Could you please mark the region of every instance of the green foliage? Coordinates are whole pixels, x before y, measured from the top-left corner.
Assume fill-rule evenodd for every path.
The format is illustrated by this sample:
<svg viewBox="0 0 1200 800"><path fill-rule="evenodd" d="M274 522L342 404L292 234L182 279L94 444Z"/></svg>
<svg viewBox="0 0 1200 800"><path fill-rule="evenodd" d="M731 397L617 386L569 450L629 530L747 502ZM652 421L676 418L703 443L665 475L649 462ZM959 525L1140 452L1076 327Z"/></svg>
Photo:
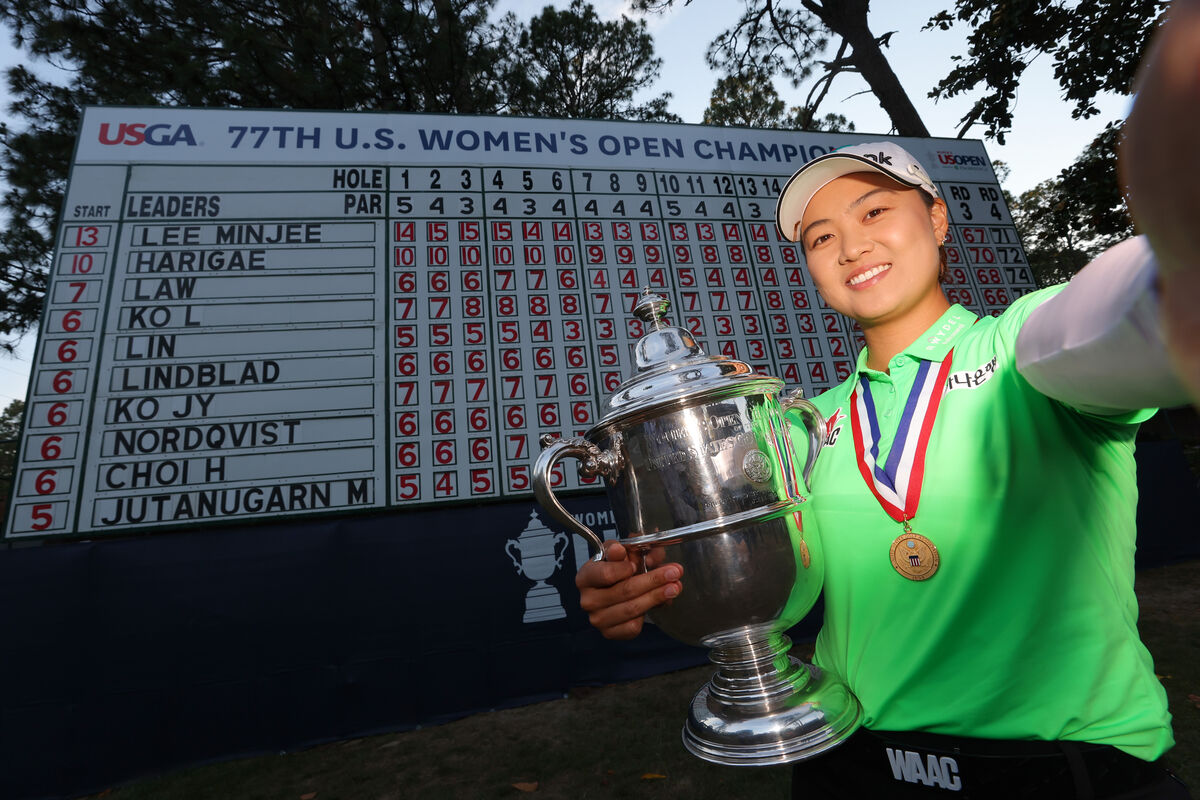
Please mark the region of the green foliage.
<svg viewBox="0 0 1200 800"><path fill-rule="evenodd" d="M707 125L760 127L765 128L782 128L787 105L779 96L771 82L770 77L760 70L749 69L741 73L724 76L718 80L711 94L709 107L705 110L702 122Z"/></svg>
<svg viewBox="0 0 1200 800"><path fill-rule="evenodd" d="M0 169L9 188L0 203L7 225L0 233L0 346L7 349L38 320L81 107L91 104L323 109L453 113L521 113L560 116L671 119L665 94L639 106L630 98L657 78L659 66L643 22L600 23L592 7L577 0L567 12L545 11L527 27L512 18L497 26L488 21L495 0L148 0L0 0L0 19L12 32L17 47L66 69L62 86L19 66L8 72L12 114L27 123L23 131L0 129Z"/></svg>
<svg viewBox="0 0 1200 800"><path fill-rule="evenodd" d="M1086 237L1095 239L1107 246L1131 236L1135 233L1132 219L1126 205L1116 166L1117 155L1122 127L1121 123L1109 123L1101 133L1097 135L1072 164L1063 170L1058 177L1063 193L1073 198L1079 212L1080 230Z"/></svg>
<svg viewBox="0 0 1200 800"><path fill-rule="evenodd" d="M1021 234L1032 271L1039 285L1046 286L1066 281L1100 252L1133 234L1132 224L1126 210L1113 164L1120 131L1119 126L1109 125L1074 162L1053 179L1044 181L1022 195L1010 204L1014 222Z"/></svg>
<svg viewBox="0 0 1200 800"><path fill-rule="evenodd" d="M970 26L967 54L951 57L957 66L928 95L936 99L950 98L982 88L984 92L961 121L960 136L976 123L985 125L985 135L1004 144L1004 134L1011 128L1013 107L1024 70L1038 55L1049 54L1053 60L1054 74L1072 108L1073 118L1087 118L1099 112L1093 100L1102 92L1130 95L1138 62L1168 3L1164 0L1018 0L997 3L984 0L957 0L954 9L937 13L924 27L946 30L961 22Z"/></svg>
<svg viewBox="0 0 1200 800"><path fill-rule="evenodd" d="M592 119L629 119L682 121L666 110L671 94L662 94L641 105L634 104L633 94L652 85L658 78L662 61L654 56L653 38L647 31L645 22L622 17L620 21L603 22L592 7L581 0L574 0L568 10L560 11L548 6L523 29L511 13L500 24L513 48L505 60L509 111L516 114Z"/></svg>
<svg viewBox="0 0 1200 800"><path fill-rule="evenodd" d="M976 124L983 124L986 135L1002 143L1012 124L1013 109L1024 70L1036 57L1049 54L1053 62L1054 74L1075 119L1097 115L1096 97L1103 92L1130 95L1140 59L1168 4L1165 0L1012 0L996 3L979 0L957 0L953 11L943 11L931 18L925 28L947 29L960 22L970 26L967 54L953 57L956 67L930 93L931 98L948 98L982 90L982 94L960 122L960 137ZM1133 233L1117 177L1116 149L1121 123L1111 121L1079 157L1054 179L1040 184L1017 200L1013 211L1040 283L1056 282L1070 276L1104 247Z"/></svg>
<svg viewBox="0 0 1200 800"><path fill-rule="evenodd" d="M13 400L0 414L0 442L13 440L19 438L22 429L21 425L24 406L24 402L20 400Z"/></svg>
<svg viewBox="0 0 1200 800"><path fill-rule="evenodd" d="M810 80L809 91L798 113L794 113L795 128L837 130L851 129L844 117L835 114L818 117L818 111L836 78L843 73L856 73L865 81L892 122L895 133L907 136L926 136L930 135L883 53L891 34L873 35L866 20L871 0L804 0L790 4L776 0L745 0L740 18L708 46L707 57L710 65L736 80L738 76L757 73L787 78L796 89ZM635 0L634 6L642 10L662 11L674 5L677 0ZM827 50L836 41L836 55L828 59ZM718 86L717 91L725 95L730 88ZM738 110L728 112L736 119Z"/></svg>
<svg viewBox="0 0 1200 800"><path fill-rule="evenodd" d="M740 72L749 69L768 75L778 75L788 79L795 88L812 77L822 55L829 45L829 31L819 18L805 9L789 9L777 6L772 0L752 0L745 5L742 16L727 30L709 45L706 57L713 69L723 68L731 72Z"/></svg>
<svg viewBox="0 0 1200 800"><path fill-rule="evenodd" d="M15 474L19 443L22 427L24 404L22 400L13 400L0 414L0 520L2 520Z"/></svg>
<svg viewBox="0 0 1200 800"><path fill-rule="evenodd" d="M785 102L780 98L768 74L755 68L748 68L739 74L725 76L719 79L712 93L709 106L704 112L703 123L710 125L804 130L855 131L854 124L841 115L830 113L814 120L812 109L796 106L788 109Z"/></svg>

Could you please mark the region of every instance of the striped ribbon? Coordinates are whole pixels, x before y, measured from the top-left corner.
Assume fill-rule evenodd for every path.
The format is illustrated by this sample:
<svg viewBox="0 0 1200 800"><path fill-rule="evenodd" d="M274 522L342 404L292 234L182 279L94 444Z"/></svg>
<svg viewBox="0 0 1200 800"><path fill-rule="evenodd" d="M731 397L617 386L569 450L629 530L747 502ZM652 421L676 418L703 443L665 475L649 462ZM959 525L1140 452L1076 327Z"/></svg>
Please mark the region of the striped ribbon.
<svg viewBox="0 0 1200 800"><path fill-rule="evenodd" d="M953 350L938 367L934 369L934 362L921 361L913 388L909 395L886 463L879 465L879 424L868 378L863 376L851 397L851 424L859 469L865 481L886 512L899 523L914 518L918 506L925 468L925 455L940 401L944 393L951 367Z"/></svg>

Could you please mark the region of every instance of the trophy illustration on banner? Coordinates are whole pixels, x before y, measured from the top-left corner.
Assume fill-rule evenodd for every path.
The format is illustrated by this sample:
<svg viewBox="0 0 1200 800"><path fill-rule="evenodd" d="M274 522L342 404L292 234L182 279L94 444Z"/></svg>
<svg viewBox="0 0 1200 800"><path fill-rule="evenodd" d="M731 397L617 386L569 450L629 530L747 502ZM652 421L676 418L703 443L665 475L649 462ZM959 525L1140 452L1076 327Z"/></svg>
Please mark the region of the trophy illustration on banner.
<svg viewBox="0 0 1200 800"><path fill-rule="evenodd" d="M664 322L669 301L647 289L633 311L648 331L634 347L636 372L604 402L601 418L583 437L544 437L533 475L534 493L541 505L570 531L586 537L602 559L601 539L562 507L551 488L551 470L562 457L578 458L580 476L603 476L622 544L644 571L670 561L683 565L685 590L647 616L667 634L683 642L708 648L717 671L693 698L682 734L687 750L710 762L733 765L775 764L806 759L842 743L861 723L861 706L839 678L788 655L791 642L783 632L808 614L821 589L824 562L818 535L804 530L801 509L805 501L797 482L796 458L783 414L795 410L808 432L808 452L802 475L805 487L825 435L825 422L815 407L796 392L780 401L783 380L754 373L749 365L723 356L707 356L688 331Z"/></svg>
<svg viewBox="0 0 1200 800"><path fill-rule="evenodd" d="M534 581L534 585L526 594L523 622L530 623L562 618L567 616L558 591L545 582L560 567L569 542L565 533L552 531L542 523L536 512L531 510L530 519L521 535L516 539L506 540L505 549L518 573ZM561 541L562 548L556 548Z"/></svg>

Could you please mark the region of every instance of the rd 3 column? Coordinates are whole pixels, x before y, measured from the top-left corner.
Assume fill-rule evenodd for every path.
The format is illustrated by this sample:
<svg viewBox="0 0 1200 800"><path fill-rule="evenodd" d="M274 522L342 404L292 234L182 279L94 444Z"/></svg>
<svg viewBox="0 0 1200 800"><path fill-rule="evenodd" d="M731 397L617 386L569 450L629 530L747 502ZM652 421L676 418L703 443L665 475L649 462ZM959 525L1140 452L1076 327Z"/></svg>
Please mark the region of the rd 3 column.
<svg viewBox="0 0 1200 800"><path fill-rule="evenodd" d="M384 169L353 167L271 167L133 166L131 170L103 352L82 507L91 510L79 529L106 530L350 509L383 505L383 322L386 318L378 264L384 263Z"/></svg>

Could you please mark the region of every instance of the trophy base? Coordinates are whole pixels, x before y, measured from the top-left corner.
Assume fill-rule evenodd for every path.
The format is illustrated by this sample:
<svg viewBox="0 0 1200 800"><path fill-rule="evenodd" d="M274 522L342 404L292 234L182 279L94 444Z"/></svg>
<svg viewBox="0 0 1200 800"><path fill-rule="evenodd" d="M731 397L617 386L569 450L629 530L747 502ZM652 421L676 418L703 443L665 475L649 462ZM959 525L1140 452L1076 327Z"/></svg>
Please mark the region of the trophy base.
<svg viewBox="0 0 1200 800"><path fill-rule="evenodd" d="M523 618L523 623L531 623L566 618L566 612L562 604L562 599L556 589L539 580L527 593L525 601L525 612Z"/></svg>
<svg viewBox="0 0 1200 800"><path fill-rule="evenodd" d="M709 657L721 668L693 699L682 734L685 749L703 760L724 765L772 765L805 760L839 745L861 725L862 712L858 701L839 680L786 654L791 642L785 635L773 634L765 641L715 647Z"/></svg>

